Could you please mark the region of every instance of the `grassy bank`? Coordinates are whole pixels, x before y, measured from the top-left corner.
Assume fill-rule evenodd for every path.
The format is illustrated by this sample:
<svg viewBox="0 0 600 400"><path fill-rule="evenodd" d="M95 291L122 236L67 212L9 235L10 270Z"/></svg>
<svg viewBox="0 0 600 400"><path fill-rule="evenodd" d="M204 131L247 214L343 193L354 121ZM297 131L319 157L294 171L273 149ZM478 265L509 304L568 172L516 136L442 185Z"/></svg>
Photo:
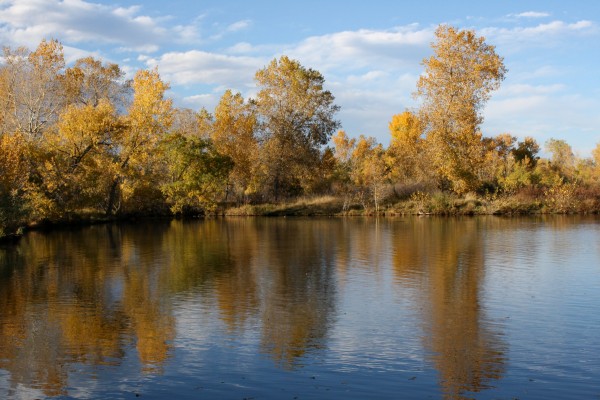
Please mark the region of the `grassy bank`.
<svg viewBox="0 0 600 400"><path fill-rule="evenodd" d="M600 213L600 194L581 191L526 191L518 193L498 195L498 194L479 196L472 194L464 196L443 192L417 192L404 199L390 198L378 206L378 212L373 205L367 205L357 202L345 202L342 197L326 196L296 199L277 204L246 205L224 209L220 212L226 216L359 216L385 215L389 216L400 215L516 215L539 214L566 214L570 213L593 214Z"/></svg>
<svg viewBox="0 0 600 400"><path fill-rule="evenodd" d="M326 216L341 215L344 207L344 202L342 198L331 196L321 196L317 197L304 197L276 204L259 204L255 205L249 204L236 207L226 208L220 212L226 216Z"/></svg>
<svg viewBox="0 0 600 400"><path fill-rule="evenodd" d="M278 203L250 204L239 206L221 206L214 216L366 216L435 215L448 216L471 215L517 215L540 214L600 214L600 192L573 187L556 190L529 190L508 194L474 195L459 196L453 193L437 191L429 192L415 192L404 198L390 197L378 205L378 210L368 202L349 201L343 197L335 196L303 197ZM70 214L59 219L30 222L17 229L0 231L0 242L15 242L27 229L47 229L104 223L125 220L173 217L162 215L134 215L108 216L97 213L83 212Z"/></svg>

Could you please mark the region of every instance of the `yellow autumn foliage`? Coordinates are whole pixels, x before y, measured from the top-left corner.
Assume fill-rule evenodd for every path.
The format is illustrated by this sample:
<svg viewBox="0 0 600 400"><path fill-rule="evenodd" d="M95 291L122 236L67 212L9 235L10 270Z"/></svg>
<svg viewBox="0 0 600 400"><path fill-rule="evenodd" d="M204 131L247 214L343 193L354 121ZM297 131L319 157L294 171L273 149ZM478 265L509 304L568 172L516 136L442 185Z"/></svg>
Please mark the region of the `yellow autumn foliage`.
<svg viewBox="0 0 600 400"><path fill-rule="evenodd" d="M477 173L484 160L482 137L479 127L483 120L481 111L492 91L498 88L506 72L502 57L496 54L494 46L487 44L484 37L480 37L470 30L458 30L448 25L441 25L435 31L436 40L432 45L434 55L422 61L426 72L418 79L416 95L423 100L420 111L420 117L423 123L428 147L432 150L434 164L441 179L448 181L455 192L464 193L476 189L479 183Z"/></svg>

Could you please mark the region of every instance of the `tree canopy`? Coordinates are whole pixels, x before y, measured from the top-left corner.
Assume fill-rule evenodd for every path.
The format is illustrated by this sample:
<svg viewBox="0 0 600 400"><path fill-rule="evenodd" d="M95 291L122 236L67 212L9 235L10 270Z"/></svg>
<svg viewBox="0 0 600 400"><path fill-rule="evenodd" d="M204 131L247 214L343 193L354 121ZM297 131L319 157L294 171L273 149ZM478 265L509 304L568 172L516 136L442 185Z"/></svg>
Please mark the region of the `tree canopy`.
<svg viewBox="0 0 600 400"><path fill-rule="evenodd" d="M458 192L466 192L476 189L479 182L477 172L483 162L482 135L480 128L483 118L481 112L492 91L498 88L506 73L502 58L496 54L495 47L486 43L484 37L478 37L472 30L459 30L447 25L440 25L435 32L436 40L432 45L434 55L423 60L425 71L418 80L416 94L422 101L420 115L429 144L433 152L435 165L441 178L449 181L453 189Z"/></svg>
<svg viewBox="0 0 600 400"><path fill-rule="evenodd" d="M309 176L315 173L315 168L321 155L320 151L340 124L334 117L339 108L334 102L334 96L324 88L324 78L318 71L304 67L297 61L282 56L279 60L272 60L270 64L256 73L256 80L259 90L256 100L256 105L259 118L259 135L263 150L260 159L268 172L265 176L266 183L271 187L271 194L276 201L282 194L300 193Z"/></svg>
<svg viewBox="0 0 600 400"><path fill-rule="evenodd" d="M436 30L431 56L423 60L424 71L416 85L418 107L393 115L389 121L390 143L387 148L366 134L352 137L339 129L341 125L336 116L339 108L321 73L286 56L274 59L255 73L256 95L248 99L228 88L213 111L178 108L167 95L169 87L156 69L138 71L128 80L120 66L87 56L67 65L60 42L44 39L35 50L5 48L0 73L0 236L13 232L26 223L48 219L68 219L81 214L135 215L215 212L219 207L281 201L307 195L333 195L343 199L344 212L354 204L378 212L387 199L426 199L434 189L462 194L479 193L511 194L523 190L546 194L563 210L571 210L563 205L575 196L575 188L594 188L600 185L600 150L596 148L589 159L579 158L565 140L551 139L544 144L550 158L540 157L540 146L532 136L520 140L509 132L487 138L482 131L483 109L494 90L498 89L507 71L494 46L473 31L442 25Z"/></svg>

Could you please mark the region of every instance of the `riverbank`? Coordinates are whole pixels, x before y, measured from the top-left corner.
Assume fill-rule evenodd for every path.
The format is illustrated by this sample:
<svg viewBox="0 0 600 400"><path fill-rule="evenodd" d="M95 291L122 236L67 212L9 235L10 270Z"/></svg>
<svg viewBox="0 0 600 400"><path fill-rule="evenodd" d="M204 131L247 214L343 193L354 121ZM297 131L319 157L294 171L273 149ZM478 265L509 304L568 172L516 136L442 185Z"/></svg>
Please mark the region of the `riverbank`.
<svg viewBox="0 0 600 400"><path fill-rule="evenodd" d="M341 197L327 196L302 198L277 204L244 205L239 207L232 207L221 210L223 216L362 216L429 215L451 216L468 215L517 215L540 214L600 214L600 197L585 193L524 192L510 195L500 195L496 194L481 196L471 194L464 196L443 192L417 192L402 200L394 199L375 205L371 203L350 202Z"/></svg>
<svg viewBox="0 0 600 400"><path fill-rule="evenodd" d="M478 196L471 194L464 196L439 191L431 193L425 192L417 192L404 199L389 199L376 207L373 203L353 201L337 196L302 197L278 203L248 204L239 206L222 204L213 214L206 215L227 217L240 216L288 217L299 216L394 216L417 215L455 216L474 215L508 215L565 214L600 214L600 197L595 193L574 192L570 193L558 192L525 192L509 195L492 195ZM197 218L204 215L200 212L184 216L166 215L146 215L138 214L114 216L88 212L79 214L75 213L52 220L34 221L0 235L0 243L15 243L25 231L57 229L68 227L157 218L161 219L178 217L187 218Z"/></svg>
<svg viewBox="0 0 600 400"><path fill-rule="evenodd" d="M0 244L15 243L28 231L48 231L103 224L121 222L130 222L139 220L166 219L172 219L173 215L144 215L140 214L122 215L117 215L109 216L99 213L82 212L84 213L72 213L66 216L54 219L46 219L39 221L31 221L24 225L0 235Z"/></svg>

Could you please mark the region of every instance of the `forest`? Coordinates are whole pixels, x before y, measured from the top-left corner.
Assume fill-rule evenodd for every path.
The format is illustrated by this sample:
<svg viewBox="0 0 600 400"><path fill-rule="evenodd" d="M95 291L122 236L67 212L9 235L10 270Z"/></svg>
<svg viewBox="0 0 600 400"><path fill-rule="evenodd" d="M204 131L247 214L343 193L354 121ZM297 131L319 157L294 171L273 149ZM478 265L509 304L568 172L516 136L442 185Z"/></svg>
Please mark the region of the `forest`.
<svg viewBox="0 0 600 400"><path fill-rule="evenodd" d="M542 145L530 136L519 140L508 132L488 138L481 131L484 105L508 73L501 56L475 32L441 24L436 31L431 57L422 60L424 70L413 93L420 106L389 117L390 144L387 148L370 136L353 137L340 129L334 95L326 89L323 74L283 55L255 73L256 97L246 99L240 94L227 89L213 111L178 108L167 95L169 84L161 79L158 70L140 70L129 80L120 66L87 56L67 66L60 41L43 39L36 49L4 47L0 77L0 237L20 232L24 227L45 222L113 219L130 216L328 214L486 214L598 212L600 205L600 145L593 150L591 158L578 158L565 140L551 139Z"/></svg>

